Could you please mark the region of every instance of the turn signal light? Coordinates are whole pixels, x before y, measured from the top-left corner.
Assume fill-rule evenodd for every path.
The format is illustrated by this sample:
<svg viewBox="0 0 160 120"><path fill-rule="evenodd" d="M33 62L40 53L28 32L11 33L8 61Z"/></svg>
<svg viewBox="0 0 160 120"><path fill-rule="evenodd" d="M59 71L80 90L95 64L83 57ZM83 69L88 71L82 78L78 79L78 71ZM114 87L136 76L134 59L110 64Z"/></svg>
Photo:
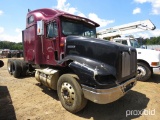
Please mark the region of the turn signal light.
<svg viewBox="0 0 160 120"><path fill-rule="evenodd" d="M159 64L159 62L152 62L151 65L154 66L158 66Z"/></svg>
<svg viewBox="0 0 160 120"><path fill-rule="evenodd" d="M61 42L60 47L64 47L64 44L62 43Z"/></svg>

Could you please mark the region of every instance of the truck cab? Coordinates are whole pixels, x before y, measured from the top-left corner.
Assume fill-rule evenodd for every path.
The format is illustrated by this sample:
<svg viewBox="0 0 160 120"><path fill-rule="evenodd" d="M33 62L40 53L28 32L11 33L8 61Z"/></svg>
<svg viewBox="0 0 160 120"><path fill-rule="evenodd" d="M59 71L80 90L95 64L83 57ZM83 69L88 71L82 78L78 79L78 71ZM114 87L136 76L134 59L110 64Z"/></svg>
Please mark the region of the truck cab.
<svg viewBox="0 0 160 120"><path fill-rule="evenodd" d="M96 28L100 25L86 18L84 18L67 13L59 10L48 9L44 8L46 9L40 9L32 11L27 14L26 24L26 28L23 32L24 55L25 61L41 65L45 64L50 65L57 65L58 61L64 58L64 49L65 41L66 37L70 35L74 35L88 37L95 38L96 36Z"/></svg>
<svg viewBox="0 0 160 120"><path fill-rule="evenodd" d="M159 73L160 71L160 52L155 50L147 49L142 49L139 44L137 40L133 38L127 37L123 37L119 38L115 38L111 40L111 41L115 42L136 48L137 52L137 60L138 66L137 71L138 75L137 73L137 79L143 81L144 81L148 80L151 76L153 74Z"/></svg>

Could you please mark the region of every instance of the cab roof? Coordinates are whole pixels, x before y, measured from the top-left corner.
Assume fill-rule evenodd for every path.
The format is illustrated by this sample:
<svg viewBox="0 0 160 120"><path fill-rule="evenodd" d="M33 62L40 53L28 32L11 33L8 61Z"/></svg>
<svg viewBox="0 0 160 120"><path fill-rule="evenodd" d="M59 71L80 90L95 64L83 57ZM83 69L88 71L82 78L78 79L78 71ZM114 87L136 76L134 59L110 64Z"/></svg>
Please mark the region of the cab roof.
<svg viewBox="0 0 160 120"><path fill-rule="evenodd" d="M55 17L59 17L61 16L72 19L86 22L87 23L92 25L93 26L97 27L101 26L97 23L87 18L82 17L74 15L71 14L60 10L55 9L41 8L43 9L39 9L28 12L27 17L27 21L30 16L34 16L35 22L38 21L42 20L47 21L54 19ZM25 26L28 27L30 26Z"/></svg>

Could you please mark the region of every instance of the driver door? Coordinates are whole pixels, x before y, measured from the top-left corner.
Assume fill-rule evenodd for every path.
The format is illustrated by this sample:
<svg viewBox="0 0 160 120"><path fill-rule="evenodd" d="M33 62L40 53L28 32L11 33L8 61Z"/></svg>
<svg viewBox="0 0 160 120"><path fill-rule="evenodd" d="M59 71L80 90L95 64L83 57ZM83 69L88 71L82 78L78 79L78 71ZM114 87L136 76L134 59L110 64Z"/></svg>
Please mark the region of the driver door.
<svg viewBox="0 0 160 120"><path fill-rule="evenodd" d="M58 50L59 40L58 29L58 25L56 21L54 21L49 23L48 23L46 27L46 36L45 45L46 51L45 49L46 55L47 64L48 63L54 65L55 65L57 60L58 60Z"/></svg>

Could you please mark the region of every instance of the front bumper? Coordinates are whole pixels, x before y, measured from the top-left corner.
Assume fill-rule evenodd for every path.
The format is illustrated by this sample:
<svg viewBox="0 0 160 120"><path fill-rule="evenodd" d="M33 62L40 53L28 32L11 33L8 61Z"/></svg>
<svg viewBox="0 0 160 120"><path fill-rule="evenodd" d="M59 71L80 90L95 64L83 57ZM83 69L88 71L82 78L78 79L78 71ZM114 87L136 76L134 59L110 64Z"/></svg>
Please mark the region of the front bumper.
<svg viewBox="0 0 160 120"><path fill-rule="evenodd" d="M131 79L121 84L116 87L111 88L107 89L97 89L84 85L82 85L82 88L85 98L99 104L105 104L110 103L117 100L123 96L134 86L135 86L136 82L136 79L134 78L132 79Z"/></svg>
<svg viewBox="0 0 160 120"><path fill-rule="evenodd" d="M159 73L160 73L160 65L159 67L153 68L153 72L154 74Z"/></svg>

